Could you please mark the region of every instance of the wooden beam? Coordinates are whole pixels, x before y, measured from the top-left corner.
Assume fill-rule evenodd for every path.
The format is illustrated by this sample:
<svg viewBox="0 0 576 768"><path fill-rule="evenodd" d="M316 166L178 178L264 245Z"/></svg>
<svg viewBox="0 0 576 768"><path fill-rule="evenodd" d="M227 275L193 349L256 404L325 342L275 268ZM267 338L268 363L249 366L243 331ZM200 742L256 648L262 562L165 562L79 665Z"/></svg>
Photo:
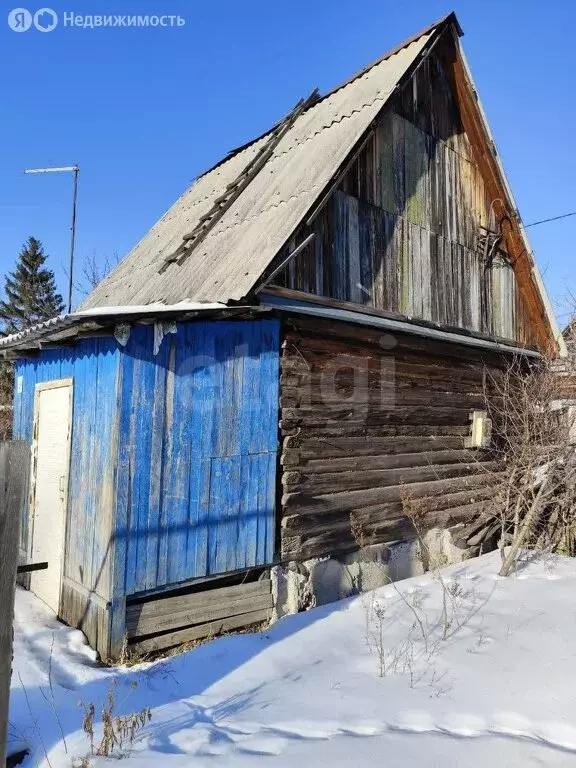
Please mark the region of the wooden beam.
<svg viewBox="0 0 576 768"><path fill-rule="evenodd" d="M127 633L129 639L144 636L157 634L168 631L173 631L212 622L218 620L224 620L257 610L270 609L274 606L271 591L245 597L219 601L203 606L196 606L194 600L195 595L188 595L187 605L178 611L167 609L163 614L153 615L139 614L134 610L138 606L133 606L127 620Z"/></svg>
<svg viewBox="0 0 576 768"><path fill-rule="evenodd" d="M20 517L22 506L27 495L30 454L28 445L24 441L0 442L0 638L0 764L5 765L10 682L12 669L13 623L16 577L19 543Z"/></svg>
<svg viewBox="0 0 576 768"><path fill-rule="evenodd" d="M218 620L150 638L130 644L130 648L139 653L149 653L205 638L209 638L236 629L243 628L269 621L271 616L271 608L252 611L236 616Z"/></svg>

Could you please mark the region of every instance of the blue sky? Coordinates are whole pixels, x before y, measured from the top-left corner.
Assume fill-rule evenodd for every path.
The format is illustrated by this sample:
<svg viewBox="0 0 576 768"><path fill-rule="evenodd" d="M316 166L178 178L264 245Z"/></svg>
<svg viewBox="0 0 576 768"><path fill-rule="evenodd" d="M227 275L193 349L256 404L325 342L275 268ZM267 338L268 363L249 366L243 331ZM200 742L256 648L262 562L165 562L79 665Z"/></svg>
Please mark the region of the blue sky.
<svg viewBox="0 0 576 768"><path fill-rule="evenodd" d="M11 3L0 16L0 275L12 267L23 241L31 234L43 240L63 293L66 285L72 181L70 176L24 177L24 167L80 164L77 256L80 262L93 254L102 262L125 254L200 172L232 148L260 133L318 85L323 92L343 80L394 45L451 10L456 11L465 33L463 43L513 191L525 223L576 209L576 154L573 141L576 107L573 67L576 4L565 2L471 0L449 4L435 0L345 2L341 0L297 0L277 4L262 1L199 3L181 0L50 0L50 6L60 14L178 14L187 20L183 27L82 29L60 26L50 33L10 31L6 19ZM530 229L531 241L561 320L566 318L568 289L576 290L575 255L576 217Z"/></svg>

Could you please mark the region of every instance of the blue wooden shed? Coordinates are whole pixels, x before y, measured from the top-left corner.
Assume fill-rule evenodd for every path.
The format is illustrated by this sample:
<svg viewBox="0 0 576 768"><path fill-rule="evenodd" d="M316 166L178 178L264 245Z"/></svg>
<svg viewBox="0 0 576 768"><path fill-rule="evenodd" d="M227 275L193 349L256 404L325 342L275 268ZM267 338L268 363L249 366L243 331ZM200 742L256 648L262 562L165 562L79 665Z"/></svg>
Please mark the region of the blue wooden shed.
<svg viewBox="0 0 576 768"><path fill-rule="evenodd" d="M82 627L103 656L117 655L126 634L126 600L227 573L242 572L272 563L275 545L275 510L278 413L279 321L274 319L204 320L136 325L120 343L113 335L81 339L72 347L47 348L38 357L17 360L14 434L33 445L35 466L30 515L25 516L21 539L22 556L50 562L48 570L32 576L32 588L68 623ZM266 618L271 604L268 581L262 579L249 612L257 620ZM54 452L62 457L62 469L54 468ZM67 515L62 500L69 498ZM66 455L71 459L67 476Z"/></svg>
<svg viewBox="0 0 576 768"><path fill-rule="evenodd" d="M501 370L513 356L566 350L486 122L460 43L461 29L453 13L400 45L324 97L315 91L265 134L234 151L198 178L76 311L0 341L0 351L15 361L14 435L32 444L31 498L23 514L21 557L49 562L49 569L31 575L29 586L69 624L81 627L104 658L118 658L125 643L145 652L267 620L272 611L271 567L304 569L311 559L337 557L358 548L358 529L377 545L402 540L415 533L403 505L406 498L417 499L426 527L456 528L476 519L493 492L494 467L487 456L475 454L469 416L482 410L487 369Z"/></svg>

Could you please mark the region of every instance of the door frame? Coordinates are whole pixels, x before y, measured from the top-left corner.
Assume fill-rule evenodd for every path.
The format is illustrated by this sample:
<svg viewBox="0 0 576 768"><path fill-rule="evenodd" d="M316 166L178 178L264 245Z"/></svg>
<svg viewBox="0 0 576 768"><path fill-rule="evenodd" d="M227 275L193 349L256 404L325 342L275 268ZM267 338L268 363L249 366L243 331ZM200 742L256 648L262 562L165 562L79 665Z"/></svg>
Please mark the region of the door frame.
<svg viewBox="0 0 576 768"><path fill-rule="evenodd" d="M37 383L34 390L34 406L32 440L29 503L29 510L28 559L32 560L34 541L36 490L36 479L38 459L38 438L40 407L40 395L42 391L64 387L69 387L69 426L68 430L65 463L68 469L67 480L67 491L64 503L62 531L62 552L61 565L58 582L59 586L58 609L58 615L60 615L62 595L63 571L67 548L67 539L69 504L70 482L70 469L73 423L73 403L74 379L70 377Z"/></svg>

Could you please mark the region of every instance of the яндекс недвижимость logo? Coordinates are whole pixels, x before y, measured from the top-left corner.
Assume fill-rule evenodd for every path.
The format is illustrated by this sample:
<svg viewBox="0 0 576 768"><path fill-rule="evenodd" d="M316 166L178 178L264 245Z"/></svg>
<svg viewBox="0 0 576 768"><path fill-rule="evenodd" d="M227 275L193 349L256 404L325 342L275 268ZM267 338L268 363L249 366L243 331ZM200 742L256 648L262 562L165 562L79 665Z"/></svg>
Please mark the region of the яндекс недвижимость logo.
<svg viewBox="0 0 576 768"><path fill-rule="evenodd" d="M27 9L23 8L17 8L10 11L8 15L8 24L11 29L16 32L27 32L32 26L37 30L41 32L49 32L55 29L58 23L58 15L52 8L42 8L36 11L34 14Z"/></svg>
<svg viewBox="0 0 576 768"><path fill-rule="evenodd" d="M12 9L8 14L8 25L14 32L25 32L31 29L41 32L51 32L60 24L62 28L93 30L114 28L118 29L133 28L159 29L172 28L184 28L187 20L179 14L168 13L146 14L79 14L72 11L62 11L59 16L53 9L45 7L33 12L25 8Z"/></svg>

